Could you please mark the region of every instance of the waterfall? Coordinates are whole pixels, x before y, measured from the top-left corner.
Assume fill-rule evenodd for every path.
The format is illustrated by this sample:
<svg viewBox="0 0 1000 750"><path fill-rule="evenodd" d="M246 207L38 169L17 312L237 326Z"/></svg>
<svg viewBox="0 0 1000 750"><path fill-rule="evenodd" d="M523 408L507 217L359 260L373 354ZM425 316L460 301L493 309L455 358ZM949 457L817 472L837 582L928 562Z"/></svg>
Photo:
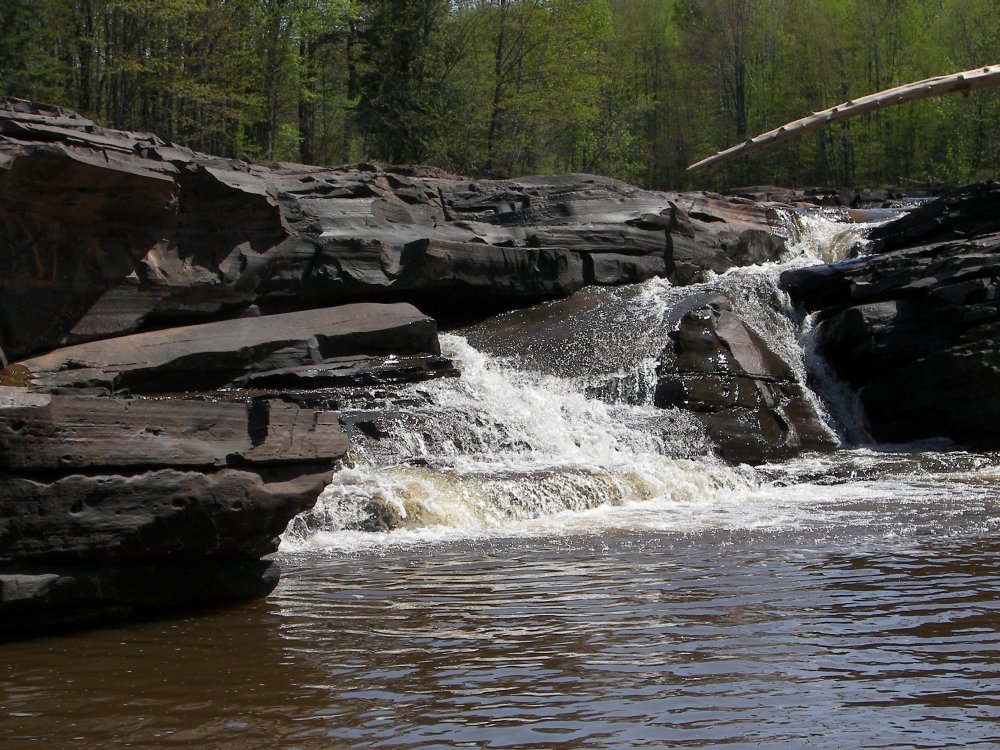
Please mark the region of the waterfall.
<svg viewBox="0 0 1000 750"><path fill-rule="evenodd" d="M716 492L745 485L746 476L711 457L702 430L693 418L682 412L588 398L576 382L550 375L516 370L473 348L461 336L442 335L443 350L457 362L463 377L419 386L428 405L405 413L386 436L357 438L349 466L338 472L313 511L298 517L285 537L286 546L301 543L319 534L341 531L385 531L402 532L431 529L432 536L451 530L465 533L496 532L533 519L589 510L604 505L621 506L665 498L673 502L694 502Z"/></svg>
<svg viewBox="0 0 1000 750"><path fill-rule="evenodd" d="M580 525L607 509L670 509L747 497L762 480L753 469L729 466L715 458L699 421L685 411L653 407L656 362L667 341L670 311L684 298L719 291L731 298L733 307L806 382L809 355L800 346L800 325L786 295L776 286L777 275L787 267L840 258L862 234L861 226L839 224L819 216L799 216L799 236L782 264L738 269L691 287L674 287L661 278L630 287L584 290L569 301L549 303L532 312L504 316L456 335L441 335L443 353L455 360L462 377L406 386L383 412L343 412L354 444L349 459L320 497L315 508L295 519L282 540L285 549L367 543L373 540L423 540L480 535L530 533L543 529ZM554 313L559 330L544 322ZM544 323L527 325L534 315Z"/></svg>

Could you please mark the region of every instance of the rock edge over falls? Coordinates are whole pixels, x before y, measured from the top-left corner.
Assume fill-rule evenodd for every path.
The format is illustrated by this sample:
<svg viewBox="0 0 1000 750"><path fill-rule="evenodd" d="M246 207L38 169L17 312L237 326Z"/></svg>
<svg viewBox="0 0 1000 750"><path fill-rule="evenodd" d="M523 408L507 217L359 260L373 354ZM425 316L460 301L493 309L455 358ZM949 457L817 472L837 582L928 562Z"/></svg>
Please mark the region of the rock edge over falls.
<svg viewBox="0 0 1000 750"><path fill-rule="evenodd" d="M424 379L461 376L438 348L437 323L454 326L549 299L586 300L587 290L663 277L679 287L734 267L781 259L795 232L778 205L703 193L665 194L586 174L474 181L424 167L253 165L197 153L147 134L107 130L65 109L0 98L0 544L0 634L93 622L160 609L265 595L277 583L278 565L267 557L290 518L313 505L364 421L340 419L343 403ZM901 278L899 293L830 295L829 289L872 289L865 271L887 278L875 259L789 274L785 284L808 309L822 309L825 347L846 379L861 390L875 435L896 440L924 436L891 415L877 383L836 362L879 353L873 372L905 365L927 296L960 312L938 321L924 374L911 378L907 409L966 390L955 379L970 371L995 392L996 368L981 346L987 336L995 352L995 273L985 271L996 243L994 229L970 237L959 203L935 218L882 231L880 257ZM671 344L661 358L657 405L694 411L727 460L754 462L833 445L818 416L800 397L804 385L720 295L688 299L672 316ZM927 255L946 260L979 252L980 267L936 292L924 277L942 277ZM996 445L996 422L983 421L940 433L978 445ZM928 380L943 358L957 364L953 380ZM986 186L975 200L997 203L996 186ZM991 226L996 210L973 220ZM983 335L969 339L975 320ZM559 334L551 320L539 329Z"/></svg>
<svg viewBox="0 0 1000 750"><path fill-rule="evenodd" d="M840 377L859 394L872 440L882 443L900 443L943 437L963 447L1000 451L1000 182L987 182L961 188L869 233L868 255L833 265L811 267L784 272L780 283L805 310L816 313L821 352Z"/></svg>

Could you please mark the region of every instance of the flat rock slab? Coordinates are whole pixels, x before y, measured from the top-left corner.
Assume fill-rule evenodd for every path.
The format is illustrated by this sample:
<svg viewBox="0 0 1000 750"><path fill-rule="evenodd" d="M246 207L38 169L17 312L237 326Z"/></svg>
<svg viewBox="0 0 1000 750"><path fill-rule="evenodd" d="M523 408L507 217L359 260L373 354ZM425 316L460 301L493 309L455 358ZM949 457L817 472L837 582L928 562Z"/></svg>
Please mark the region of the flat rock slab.
<svg viewBox="0 0 1000 750"><path fill-rule="evenodd" d="M33 390L100 386L112 390L128 389L133 392L164 392L214 389L253 374L318 363L345 355L439 354L435 322L408 304L361 303L348 305L166 329L66 347L50 353L22 360L17 365L27 370Z"/></svg>
<svg viewBox="0 0 1000 750"><path fill-rule="evenodd" d="M338 357L326 360L319 364L285 368L251 375L235 385L252 388L300 390L371 386L415 382L445 376L458 376L459 372L450 359L437 355L389 355L384 357L366 356Z"/></svg>
<svg viewBox="0 0 1000 750"><path fill-rule="evenodd" d="M139 467L222 467L239 464L320 462L328 464L344 455L349 445L335 414L306 409L276 400L261 400L252 404L189 399L142 400L39 394L16 388L0 387L0 471L20 472L109 470Z"/></svg>

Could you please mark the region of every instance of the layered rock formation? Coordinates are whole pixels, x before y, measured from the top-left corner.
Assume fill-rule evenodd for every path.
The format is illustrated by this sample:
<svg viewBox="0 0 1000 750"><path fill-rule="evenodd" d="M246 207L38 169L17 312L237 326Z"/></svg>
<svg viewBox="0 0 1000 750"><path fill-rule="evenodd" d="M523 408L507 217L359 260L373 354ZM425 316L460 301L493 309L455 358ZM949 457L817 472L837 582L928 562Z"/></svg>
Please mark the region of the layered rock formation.
<svg viewBox="0 0 1000 750"><path fill-rule="evenodd" d="M658 406L683 408L693 411L703 424L722 457L731 462L758 463L792 456L804 450L829 450L838 446L839 442L826 425L792 367L768 346L761 336L734 312L730 301L725 295L710 293L688 299L672 312L671 343L660 356L655 402Z"/></svg>
<svg viewBox="0 0 1000 750"><path fill-rule="evenodd" d="M68 347L12 365L3 371L6 381L18 380L21 387L0 387L0 633L53 625L94 621L154 609L223 601L268 593L277 581L277 565L259 558L276 550L278 537L293 516L311 507L350 445L327 393L315 388L377 382L407 381L454 373L448 362L439 356L435 324L409 305L360 304L161 330ZM146 397L96 397L127 390ZM304 381L312 386L303 393L286 389ZM203 398L175 392L205 390Z"/></svg>
<svg viewBox="0 0 1000 750"><path fill-rule="evenodd" d="M248 404L185 400L149 401L36 394L23 389L3 387L0 396L0 632L130 613L139 609L228 600L267 593L277 581L277 567L258 558L277 549L277 538L291 517L308 508L331 477L334 460L343 456L348 444L335 417L271 399Z"/></svg>
<svg viewBox="0 0 1000 750"><path fill-rule="evenodd" d="M460 317L570 294L588 284L621 284L665 274L682 283L697 280L702 272L777 258L783 250L785 230L775 211L744 199L699 194L675 195L644 191L611 179L580 175L472 182L428 168L258 166L212 157L168 144L153 135L106 130L65 110L0 99L0 292L0 344L10 361L46 349L167 325L234 317L252 305L265 312L322 307L362 300L409 300L442 317Z"/></svg>
<svg viewBox="0 0 1000 750"><path fill-rule="evenodd" d="M34 391L50 391L71 388L92 388L109 392L156 393L214 389L266 382L277 384L306 376L304 368L314 377L326 370L342 370L345 358L395 354L430 358L439 354L435 322L407 304L358 304L187 326L179 329L164 329L64 347L49 353L21 360L16 364Z"/></svg>
<svg viewBox="0 0 1000 750"><path fill-rule="evenodd" d="M1000 447L1000 243L1000 183L985 183L966 187L871 232L872 254L843 263L785 272L781 282L807 311L818 311L822 351L840 376L859 392L873 438L879 441L896 443L944 436L963 445L994 450Z"/></svg>

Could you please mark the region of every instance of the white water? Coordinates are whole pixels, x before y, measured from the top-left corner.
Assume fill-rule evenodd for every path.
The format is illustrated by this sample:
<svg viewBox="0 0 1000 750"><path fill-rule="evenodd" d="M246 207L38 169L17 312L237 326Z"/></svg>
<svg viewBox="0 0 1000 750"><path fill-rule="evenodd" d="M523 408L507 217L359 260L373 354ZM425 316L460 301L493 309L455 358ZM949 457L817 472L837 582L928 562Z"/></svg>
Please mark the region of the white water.
<svg viewBox="0 0 1000 750"><path fill-rule="evenodd" d="M532 533L555 524L588 523L580 513L598 508L644 505L654 500L682 505L748 486L745 473L708 457L702 432L690 416L644 405L610 404L586 397L573 381L546 375L516 371L471 348L460 336L442 336L443 351L457 362L463 377L421 386L434 406L417 430L406 424L389 439L392 451L360 441L351 466L340 471L321 497L309 526L323 530L296 540L294 532L286 536L285 545L321 546L479 535ZM389 533L350 532L374 512L394 527Z"/></svg>
<svg viewBox="0 0 1000 750"><path fill-rule="evenodd" d="M775 279L786 268L839 259L859 237L864 227L834 223L820 216L798 217L801 234L783 263L737 269L698 285L676 289L663 279L644 283L636 293L607 290L609 305L598 334L620 339L595 358L592 343L567 341L556 359L570 363L620 361L616 372L573 372L562 377L529 369L533 360L491 356L475 349L462 336L442 335L443 354L454 359L463 376L408 387L402 399L419 405L397 414L379 440L357 435L348 465L338 472L313 511L296 519L283 539L283 549L352 549L460 538L560 534L619 529L782 528L842 521L842 510L828 511L843 501L844 492L877 501L881 491L879 478L843 491L796 476L797 464L759 469L727 466L713 457L699 424L688 413L652 407L656 358L667 340L666 313L678 299L704 292L725 292L736 310L805 381L809 354L801 349L802 326ZM851 419L849 398L841 406ZM893 477L894 488L907 480Z"/></svg>

